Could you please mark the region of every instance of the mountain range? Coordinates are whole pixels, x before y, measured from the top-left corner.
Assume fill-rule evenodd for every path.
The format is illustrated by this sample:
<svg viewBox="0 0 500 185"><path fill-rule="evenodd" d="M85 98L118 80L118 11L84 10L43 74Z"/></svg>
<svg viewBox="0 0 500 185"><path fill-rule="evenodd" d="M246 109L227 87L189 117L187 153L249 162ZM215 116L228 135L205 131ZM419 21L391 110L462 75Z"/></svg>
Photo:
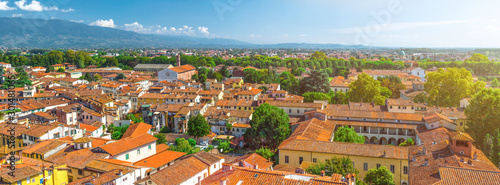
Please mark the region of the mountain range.
<svg viewBox="0 0 500 185"><path fill-rule="evenodd" d="M44 19L11 18L7 17L1 17L0 23L0 47L31 48L48 48L52 49L75 48L299 48L310 49L314 48L323 49L356 48L363 48L366 46L358 45L324 44L292 43L272 44L254 44L231 39L217 38L209 38L182 36L168 35L144 34L112 28L94 26L90 26L86 24L57 19L44 20Z"/></svg>

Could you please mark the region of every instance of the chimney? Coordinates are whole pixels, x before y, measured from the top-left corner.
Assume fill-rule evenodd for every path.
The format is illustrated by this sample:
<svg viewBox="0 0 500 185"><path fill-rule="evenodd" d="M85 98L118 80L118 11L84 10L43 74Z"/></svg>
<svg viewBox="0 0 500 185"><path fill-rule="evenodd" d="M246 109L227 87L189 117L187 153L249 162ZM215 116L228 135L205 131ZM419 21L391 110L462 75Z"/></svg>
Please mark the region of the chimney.
<svg viewBox="0 0 500 185"><path fill-rule="evenodd" d="M416 155L413 155L412 161L416 161Z"/></svg>
<svg viewBox="0 0 500 185"><path fill-rule="evenodd" d="M478 160L477 157L477 151L475 151L473 157L473 159L477 161Z"/></svg>
<svg viewBox="0 0 500 185"><path fill-rule="evenodd" d="M199 176L198 179L198 183L196 184L201 185L201 176Z"/></svg>
<svg viewBox="0 0 500 185"><path fill-rule="evenodd" d="M321 173L321 176L325 176L325 171L323 170L319 173Z"/></svg>
<svg viewBox="0 0 500 185"><path fill-rule="evenodd" d="M178 55L176 56L177 60L177 66L180 66L181 64L180 59L180 55Z"/></svg>
<svg viewBox="0 0 500 185"><path fill-rule="evenodd" d="M423 155L427 155L427 151L425 145L422 150Z"/></svg>
<svg viewBox="0 0 500 185"><path fill-rule="evenodd" d="M430 165L428 163L428 159L426 158L424 163L423 166L425 166Z"/></svg>

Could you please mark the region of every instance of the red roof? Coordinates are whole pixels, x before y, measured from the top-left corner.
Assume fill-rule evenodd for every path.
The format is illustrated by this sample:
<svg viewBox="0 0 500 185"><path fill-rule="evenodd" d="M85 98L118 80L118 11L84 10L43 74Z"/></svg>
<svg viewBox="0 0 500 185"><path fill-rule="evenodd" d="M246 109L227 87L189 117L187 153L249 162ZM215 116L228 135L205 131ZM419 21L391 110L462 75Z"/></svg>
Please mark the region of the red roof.
<svg viewBox="0 0 500 185"><path fill-rule="evenodd" d="M139 161L135 163L134 162L134 166L145 166L154 168L158 168L175 160L185 155L187 153L172 151L168 150L164 150L166 151L161 152Z"/></svg>
<svg viewBox="0 0 500 185"><path fill-rule="evenodd" d="M98 147L105 151L111 155L114 155L119 154L132 149L154 142L158 139L157 138L149 134L143 134L143 135L136 137L131 137L120 140L100 147Z"/></svg>

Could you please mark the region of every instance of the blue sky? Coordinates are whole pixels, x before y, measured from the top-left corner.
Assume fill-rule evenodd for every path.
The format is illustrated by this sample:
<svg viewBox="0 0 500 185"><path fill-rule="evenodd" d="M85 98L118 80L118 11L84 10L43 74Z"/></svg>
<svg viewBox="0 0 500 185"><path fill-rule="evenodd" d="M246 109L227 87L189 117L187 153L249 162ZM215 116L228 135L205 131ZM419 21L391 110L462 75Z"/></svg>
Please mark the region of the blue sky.
<svg viewBox="0 0 500 185"><path fill-rule="evenodd" d="M377 46L410 47L500 47L500 13L499 9L500 1L430 0L342 0L224 0L143 0L139 1L125 0L0 0L0 17L15 17L69 20L95 26L103 26L143 33L193 36L215 38L227 38L260 44L301 42L310 43L325 43L358 44Z"/></svg>

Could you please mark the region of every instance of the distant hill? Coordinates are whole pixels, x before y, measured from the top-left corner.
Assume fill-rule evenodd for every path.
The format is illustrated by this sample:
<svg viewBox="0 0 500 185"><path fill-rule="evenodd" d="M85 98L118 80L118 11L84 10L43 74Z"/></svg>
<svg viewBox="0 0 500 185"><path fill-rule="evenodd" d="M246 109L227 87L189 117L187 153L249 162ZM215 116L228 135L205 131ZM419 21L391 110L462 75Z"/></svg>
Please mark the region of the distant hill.
<svg viewBox="0 0 500 185"><path fill-rule="evenodd" d="M46 48L50 49L67 48L149 48L153 47L158 48L308 48L332 49L341 48L359 48L364 46L349 46L337 44L317 44L295 43L260 45L230 39L214 38L206 38L182 36L174 36L146 34L141 34L134 32L110 28L101 27L78 23L65 20L53 19L49 20L37 19L15 18L4 17L0 19L0 46L8 47L29 48Z"/></svg>

